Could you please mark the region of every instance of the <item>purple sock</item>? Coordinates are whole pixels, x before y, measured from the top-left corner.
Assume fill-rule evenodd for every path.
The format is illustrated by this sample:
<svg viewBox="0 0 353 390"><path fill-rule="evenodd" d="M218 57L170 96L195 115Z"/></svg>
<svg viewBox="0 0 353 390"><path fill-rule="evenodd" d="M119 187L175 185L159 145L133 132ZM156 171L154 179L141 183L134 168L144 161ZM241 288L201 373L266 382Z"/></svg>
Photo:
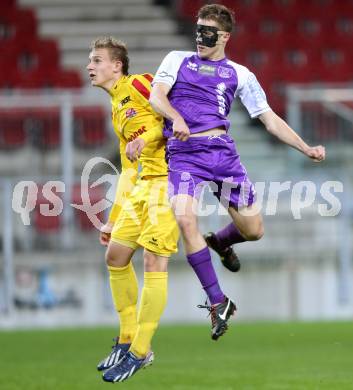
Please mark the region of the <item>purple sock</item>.
<svg viewBox="0 0 353 390"><path fill-rule="evenodd" d="M217 236L218 243L222 250L234 244L243 242L247 241L241 234L238 229L234 224L235 223L231 223L221 230L216 233L216 238Z"/></svg>
<svg viewBox="0 0 353 390"><path fill-rule="evenodd" d="M188 262L189 262L200 281L212 305L219 303L221 303L226 299L220 288L216 274L212 264L210 252L207 246L205 248L195 253L187 255Z"/></svg>

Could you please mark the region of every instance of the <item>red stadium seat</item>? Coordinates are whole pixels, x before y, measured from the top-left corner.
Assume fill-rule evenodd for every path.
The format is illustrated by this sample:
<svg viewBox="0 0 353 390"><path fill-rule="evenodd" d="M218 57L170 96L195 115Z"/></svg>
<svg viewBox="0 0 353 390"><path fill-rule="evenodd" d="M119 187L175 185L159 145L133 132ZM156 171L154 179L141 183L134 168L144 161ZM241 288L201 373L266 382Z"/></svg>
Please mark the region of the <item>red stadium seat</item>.
<svg viewBox="0 0 353 390"><path fill-rule="evenodd" d="M36 36L37 30L37 24L35 16L33 11L29 9L18 9L13 7L9 7L1 10L0 17L0 26L4 26L2 28L3 33L0 39L9 39L13 38L26 37L28 41L32 39Z"/></svg>
<svg viewBox="0 0 353 390"><path fill-rule="evenodd" d="M0 148L5 149L13 149L23 147L26 143L27 140L25 124L26 125L27 112L23 109L1 109L0 114Z"/></svg>
<svg viewBox="0 0 353 390"><path fill-rule="evenodd" d="M190 1L186 0L182 0L178 2L177 3L177 11L179 15L183 17L192 21L194 21L198 10L204 3L202 0L196 0Z"/></svg>
<svg viewBox="0 0 353 390"><path fill-rule="evenodd" d="M31 109L29 112L29 127L31 136L31 140L34 147L46 150L55 148L59 147L61 142L60 121L60 113L59 108L43 108L39 109Z"/></svg>
<svg viewBox="0 0 353 390"><path fill-rule="evenodd" d="M75 216L76 216L75 220L79 229L83 231L90 231L96 228L95 227L85 212L81 211L82 210L75 209ZM90 204L93 205L105 198L105 194L104 187L101 185L96 187L88 189L89 194ZM73 204L82 204L81 188L80 184L75 184L73 188L72 199ZM100 222L104 223L104 210L97 215Z"/></svg>
<svg viewBox="0 0 353 390"><path fill-rule="evenodd" d="M105 112L103 108L98 106L91 107L78 107L74 108L74 137L75 143L78 147L89 148L102 146L108 139L106 129L106 116Z"/></svg>
<svg viewBox="0 0 353 390"><path fill-rule="evenodd" d="M16 0L2 0L2 5L4 8L5 9L13 8L16 2Z"/></svg>
<svg viewBox="0 0 353 390"><path fill-rule="evenodd" d="M40 207L42 205L49 205L49 210L53 210L55 199L48 199L43 195L41 185L38 190L38 194L37 199L36 206L34 210L34 226L37 232L46 234L51 233L55 233L59 232L62 227L62 223L61 214L54 216L46 216L41 212ZM55 195L61 198L63 194L54 191Z"/></svg>
<svg viewBox="0 0 353 390"><path fill-rule="evenodd" d="M58 70L56 77L54 81L54 86L57 88L80 88L82 85L82 80L79 72L74 70L60 70L59 72Z"/></svg>

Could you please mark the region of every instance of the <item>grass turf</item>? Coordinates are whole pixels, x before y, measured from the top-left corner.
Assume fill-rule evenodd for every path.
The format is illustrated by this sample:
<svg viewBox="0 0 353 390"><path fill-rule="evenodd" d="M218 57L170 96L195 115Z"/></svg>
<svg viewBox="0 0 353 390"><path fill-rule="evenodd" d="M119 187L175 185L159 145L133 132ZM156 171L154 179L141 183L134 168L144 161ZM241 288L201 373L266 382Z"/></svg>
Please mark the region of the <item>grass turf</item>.
<svg viewBox="0 0 353 390"><path fill-rule="evenodd" d="M141 371L124 383L115 384L116 388L146 390L144 389L183 390L195 389L230 390L276 390L353 389L353 323L345 322L325 322L321 323L233 323L227 334L215 342L210 339L208 326L161 326L156 335L153 346L156 356L154 364L149 368ZM107 354L115 329L72 329L49 331L36 331L0 332L0 390L31 390L90 390L110 388L110 384L104 383L95 368L97 362Z"/></svg>

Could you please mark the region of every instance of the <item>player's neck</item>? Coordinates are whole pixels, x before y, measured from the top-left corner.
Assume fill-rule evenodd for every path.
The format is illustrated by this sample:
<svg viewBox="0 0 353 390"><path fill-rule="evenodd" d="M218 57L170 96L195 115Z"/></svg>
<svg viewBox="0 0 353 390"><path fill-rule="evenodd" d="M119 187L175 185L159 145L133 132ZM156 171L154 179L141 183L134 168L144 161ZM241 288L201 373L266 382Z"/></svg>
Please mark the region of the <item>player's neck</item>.
<svg viewBox="0 0 353 390"><path fill-rule="evenodd" d="M220 61L224 59L225 57L225 52L223 47L218 50L210 55L207 59L210 61Z"/></svg>
<svg viewBox="0 0 353 390"><path fill-rule="evenodd" d="M120 74L115 77L106 81L102 86L101 84L101 88L103 88L106 92L110 93L112 89L119 81L123 76L123 74Z"/></svg>

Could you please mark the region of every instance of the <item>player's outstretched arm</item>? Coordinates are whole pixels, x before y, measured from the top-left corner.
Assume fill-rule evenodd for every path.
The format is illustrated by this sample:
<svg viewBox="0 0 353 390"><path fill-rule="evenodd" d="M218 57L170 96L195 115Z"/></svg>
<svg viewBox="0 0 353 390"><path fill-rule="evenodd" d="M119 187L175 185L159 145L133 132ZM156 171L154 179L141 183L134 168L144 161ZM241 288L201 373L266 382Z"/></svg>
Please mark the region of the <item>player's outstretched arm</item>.
<svg viewBox="0 0 353 390"><path fill-rule="evenodd" d="M168 84L164 83L156 82L153 86L151 91L150 100L149 100L154 110L167 119L173 122L173 136L179 140L186 141L189 137L190 131L184 120L180 114L172 107L167 96L171 88Z"/></svg>
<svg viewBox="0 0 353 390"><path fill-rule="evenodd" d="M268 132L275 136L280 140L285 143L301 152L311 159L316 162L322 162L325 158L325 147L321 145L310 147L312 146L307 145L301 137L282 119L276 114L270 110L260 115L259 118L266 128Z"/></svg>

